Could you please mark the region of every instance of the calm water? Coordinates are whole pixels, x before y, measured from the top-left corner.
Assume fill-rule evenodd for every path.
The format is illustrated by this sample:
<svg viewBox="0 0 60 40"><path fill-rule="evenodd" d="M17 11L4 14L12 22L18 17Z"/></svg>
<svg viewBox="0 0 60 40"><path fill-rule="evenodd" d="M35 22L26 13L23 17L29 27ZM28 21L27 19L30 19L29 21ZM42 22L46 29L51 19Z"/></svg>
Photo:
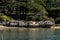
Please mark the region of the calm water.
<svg viewBox="0 0 60 40"><path fill-rule="evenodd" d="M0 40L60 40L60 30L58 29L44 29L34 30L36 31L32 30L26 29L28 30L18 31L19 30L15 31L0 31Z"/></svg>

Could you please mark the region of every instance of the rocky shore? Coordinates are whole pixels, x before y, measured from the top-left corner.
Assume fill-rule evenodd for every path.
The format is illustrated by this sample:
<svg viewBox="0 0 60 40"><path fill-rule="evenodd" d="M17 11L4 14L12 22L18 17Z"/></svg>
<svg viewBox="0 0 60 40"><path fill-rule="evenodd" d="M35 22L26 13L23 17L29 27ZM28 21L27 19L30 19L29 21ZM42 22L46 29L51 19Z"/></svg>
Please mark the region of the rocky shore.
<svg viewBox="0 0 60 40"><path fill-rule="evenodd" d="M23 31L28 29L29 30L33 30L31 31L36 30L40 30L37 28L31 28L19 27L9 27L0 25L0 30L4 30L11 31L21 31L19 30Z"/></svg>
<svg viewBox="0 0 60 40"><path fill-rule="evenodd" d="M50 28L54 29L60 29L60 27L56 26L54 26Z"/></svg>
<svg viewBox="0 0 60 40"><path fill-rule="evenodd" d="M27 29L28 28L20 27L22 28L18 27L9 27L0 25L0 30L12 30L13 31L18 30L22 30L22 31Z"/></svg>
<svg viewBox="0 0 60 40"><path fill-rule="evenodd" d="M31 28L19 27L8 27L0 25L0 30L5 30L14 31L18 30L19 32L19 30L23 31L28 29L31 30L39 30L39 28ZM60 29L60 27L53 27L55 26L51 27L51 29ZM49 27L49 29L50 29L50 28Z"/></svg>

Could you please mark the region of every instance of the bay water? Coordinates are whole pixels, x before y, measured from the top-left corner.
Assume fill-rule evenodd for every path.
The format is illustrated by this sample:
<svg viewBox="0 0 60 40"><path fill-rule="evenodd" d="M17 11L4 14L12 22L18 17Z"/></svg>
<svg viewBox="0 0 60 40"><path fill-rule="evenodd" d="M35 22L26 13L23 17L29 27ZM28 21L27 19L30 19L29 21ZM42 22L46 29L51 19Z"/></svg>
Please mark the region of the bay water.
<svg viewBox="0 0 60 40"><path fill-rule="evenodd" d="M14 31L0 30L0 40L60 40L60 29L55 29L43 28L38 28L38 30L33 29L35 30L30 29L22 30L24 31L20 30Z"/></svg>

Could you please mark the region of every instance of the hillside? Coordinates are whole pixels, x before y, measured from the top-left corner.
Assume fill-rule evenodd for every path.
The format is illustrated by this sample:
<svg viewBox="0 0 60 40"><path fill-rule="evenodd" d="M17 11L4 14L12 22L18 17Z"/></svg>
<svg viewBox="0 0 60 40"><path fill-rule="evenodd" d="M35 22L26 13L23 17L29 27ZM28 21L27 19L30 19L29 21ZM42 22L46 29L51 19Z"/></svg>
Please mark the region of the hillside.
<svg viewBox="0 0 60 40"><path fill-rule="evenodd" d="M55 20L57 22L55 23L60 23L59 19L60 21L60 0L37 0L39 1L35 0L0 0L0 13L2 13L4 17L5 18L1 17L0 18L0 19L5 20L3 21L10 20L10 18L17 20L32 20L36 21L45 20ZM1 16L1 15L0 14L0 16Z"/></svg>

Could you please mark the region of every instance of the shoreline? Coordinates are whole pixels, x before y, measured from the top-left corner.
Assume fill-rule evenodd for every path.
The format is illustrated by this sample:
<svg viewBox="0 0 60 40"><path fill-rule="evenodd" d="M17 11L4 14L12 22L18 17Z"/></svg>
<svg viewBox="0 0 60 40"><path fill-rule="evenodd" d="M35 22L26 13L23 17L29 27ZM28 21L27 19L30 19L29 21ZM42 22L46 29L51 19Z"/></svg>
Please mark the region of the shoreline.
<svg viewBox="0 0 60 40"><path fill-rule="evenodd" d="M28 29L31 30L35 30L44 29L42 28L31 28L19 27L9 27L1 25L0 26L0 30L7 30L14 31L18 30L19 32L19 30L23 31ZM49 28L47 29L60 29L60 27L51 26L53 27Z"/></svg>
<svg viewBox="0 0 60 40"><path fill-rule="evenodd" d="M54 29L60 29L60 27L56 26L54 26L50 28Z"/></svg>

